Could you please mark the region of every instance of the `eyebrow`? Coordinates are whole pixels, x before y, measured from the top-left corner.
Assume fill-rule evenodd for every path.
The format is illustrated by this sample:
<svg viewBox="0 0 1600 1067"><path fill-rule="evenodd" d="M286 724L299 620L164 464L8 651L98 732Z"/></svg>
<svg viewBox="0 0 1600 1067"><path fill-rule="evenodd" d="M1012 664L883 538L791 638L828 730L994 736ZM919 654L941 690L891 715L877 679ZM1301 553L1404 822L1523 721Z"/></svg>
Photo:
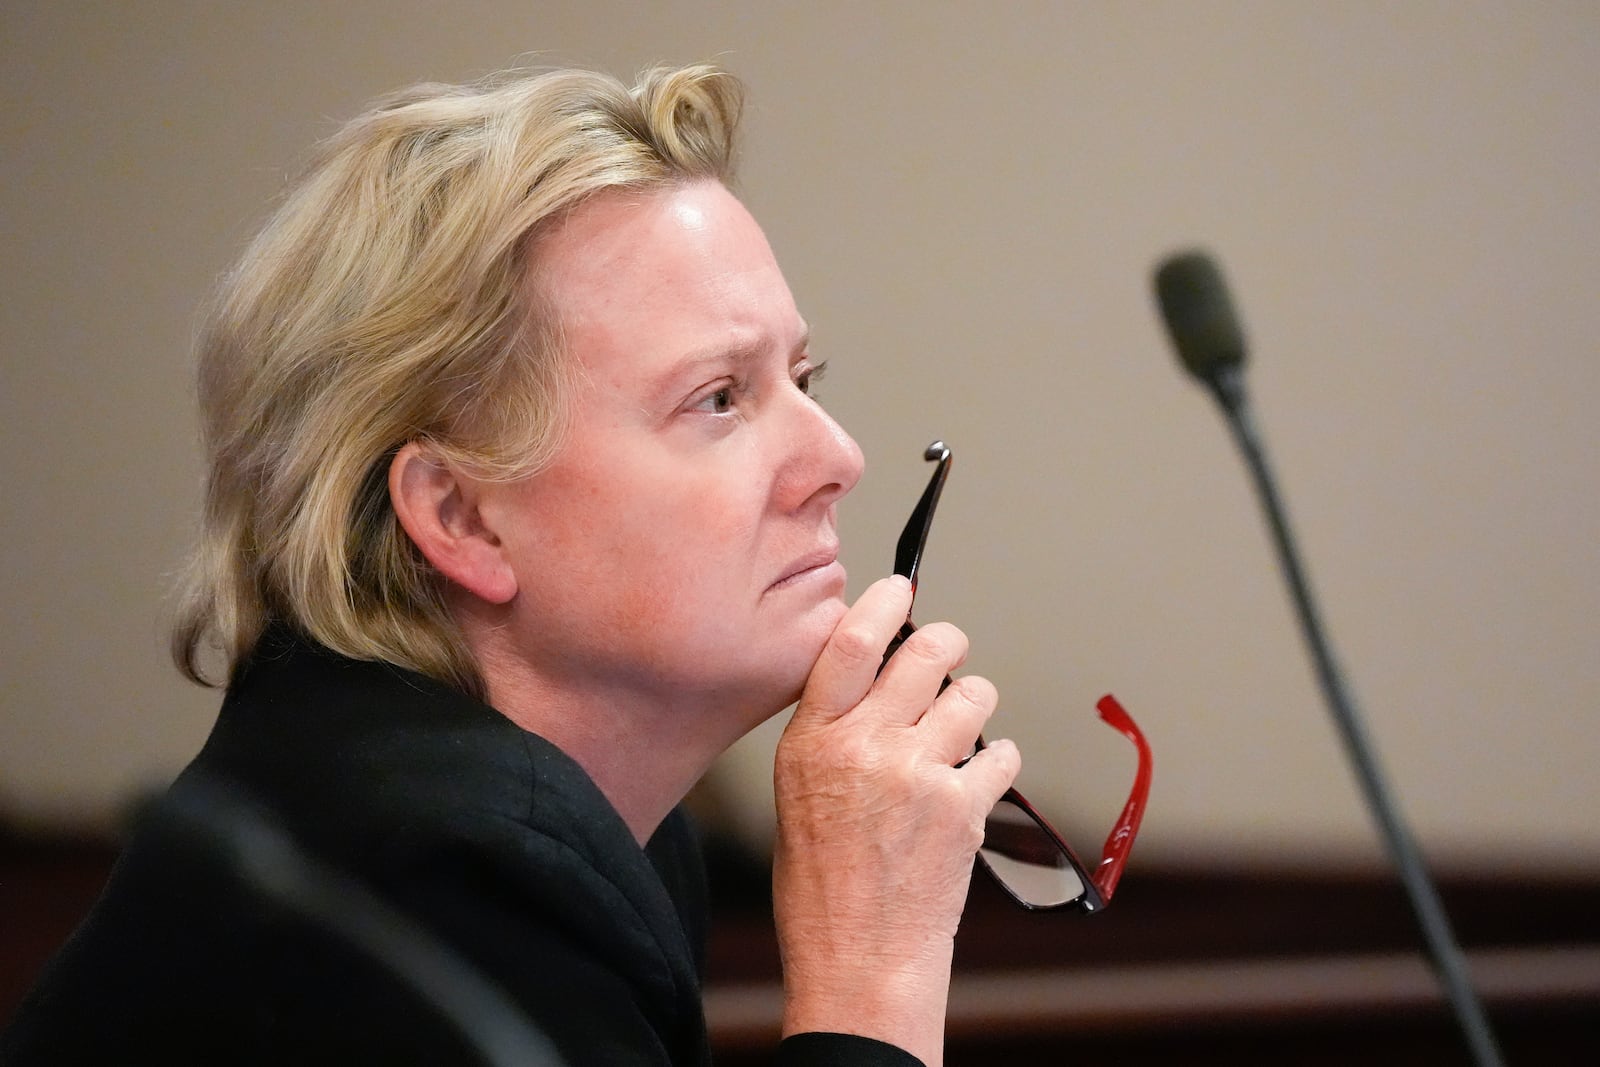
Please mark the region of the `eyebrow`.
<svg viewBox="0 0 1600 1067"><path fill-rule="evenodd" d="M764 336L758 336L747 342L727 347L715 347L691 353L677 360L651 381L651 392L661 392L667 390L672 383L701 367L731 363L743 366L756 360L769 350L768 339ZM812 339L810 326L803 323L799 338L789 354L792 358L806 351Z"/></svg>

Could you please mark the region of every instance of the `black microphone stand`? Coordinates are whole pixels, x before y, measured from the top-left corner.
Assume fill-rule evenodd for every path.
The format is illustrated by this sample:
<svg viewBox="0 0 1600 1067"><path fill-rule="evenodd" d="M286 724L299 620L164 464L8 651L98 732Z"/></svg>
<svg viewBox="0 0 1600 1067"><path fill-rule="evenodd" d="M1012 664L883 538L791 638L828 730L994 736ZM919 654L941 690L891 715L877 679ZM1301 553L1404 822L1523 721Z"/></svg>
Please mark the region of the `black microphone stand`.
<svg viewBox="0 0 1600 1067"><path fill-rule="evenodd" d="M1463 954L1454 937L1447 914L1388 787L1354 701L1335 662L1320 623L1317 609L1299 558L1260 437L1255 428L1240 365L1232 364L1216 368L1204 378L1217 398L1252 475L1271 530L1281 570L1289 586L1302 630L1327 702L1370 809L1379 826L1424 937L1427 950L1478 1067L1499 1067L1503 1062L1489 1022L1469 978Z"/></svg>

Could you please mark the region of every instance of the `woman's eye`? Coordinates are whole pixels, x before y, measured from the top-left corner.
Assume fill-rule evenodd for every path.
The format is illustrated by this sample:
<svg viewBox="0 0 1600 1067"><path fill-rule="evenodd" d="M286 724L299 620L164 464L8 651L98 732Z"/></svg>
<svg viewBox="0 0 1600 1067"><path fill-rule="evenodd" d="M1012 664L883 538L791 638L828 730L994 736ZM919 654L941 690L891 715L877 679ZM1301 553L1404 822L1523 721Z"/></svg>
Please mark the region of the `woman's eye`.
<svg viewBox="0 0 1600 1067"><path fill-rule="evenodd" d="M822 379L827 368L827 361L822 361L815 365L804 369L796 376L795 383L801 392L814 398L816 395L815 386Z"/></svg>
<svg viewBox="0 0 1600 1067"><path fill-rule="evenodd" d="M733 401L733 387L724 387L706 396L697 407L715 414L724 414L732 409Z"/></svg>

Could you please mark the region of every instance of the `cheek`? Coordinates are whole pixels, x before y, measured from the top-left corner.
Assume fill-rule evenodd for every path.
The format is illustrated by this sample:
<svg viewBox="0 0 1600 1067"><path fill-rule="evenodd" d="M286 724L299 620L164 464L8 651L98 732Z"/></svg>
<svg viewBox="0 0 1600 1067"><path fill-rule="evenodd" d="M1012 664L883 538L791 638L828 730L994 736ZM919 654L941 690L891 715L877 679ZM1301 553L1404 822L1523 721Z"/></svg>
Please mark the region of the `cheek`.
<svg viewBox="0 0 1600 1067"><path fill-rule="evenodd" d="M755 541L757 527L724 499L706 499L690 503L672 502L635 512L628 520L630 529L623 542L613 545L620 558L618 576L626 585L618 592L628 611L638 611L661 625L676 627L683 642L711 639L725 626L736 631L747 624L748 616L759 595L761 567Z"/></svg>
<svg viewBox="0 0 1600 1067"><path fill-rule="evenodd" d="M642 627L683 626L715 627L717 619L736 613L739 600L757 593L761 570L754 547L760 519L755 509L708 484L663 494L660 479L610 479L552 471L516 505L525 521L516 524L513 550L523 598L547 618L588 619L591 627L612 627L619 638Z"/></svg>

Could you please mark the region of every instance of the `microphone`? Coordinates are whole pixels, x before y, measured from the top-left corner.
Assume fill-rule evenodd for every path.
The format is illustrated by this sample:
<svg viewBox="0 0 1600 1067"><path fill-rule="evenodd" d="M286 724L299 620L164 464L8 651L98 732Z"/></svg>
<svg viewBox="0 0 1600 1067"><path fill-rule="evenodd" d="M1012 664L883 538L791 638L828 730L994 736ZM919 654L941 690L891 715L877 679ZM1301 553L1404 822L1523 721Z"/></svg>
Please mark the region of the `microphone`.
<svg viewBox="0 0 1600 1067"><path fill-rule="evenodd" d="M1202 251L1190 251L1172 256L1161 265L1155 275L1155 285L1161 312L1181 361L1192 376L1209 385L1224 371L1243 368L1246 357L1246 341L1221 272L1213 260Z"/></svg>
<svg viewBox="0 0 1600 1067"><path fill-rule="evenodd" d="M1322 691L1368 805L1402 881L1429 954L1476 1065L1494 1067L1503 1063L1491 1029L1467 973L1464 957L1454 937L1446 912L1389 788L1353 698L1332 655L1260 437L1255 428L1243 376L1246 353L1244 334L1219 267L1204 251L1192 250L1173 255L1159 265L1153 278L1156 297L1173 344L1185 369L1214 393L1251 472L1276 547L1279 565L1291 594Z"/></svg>

